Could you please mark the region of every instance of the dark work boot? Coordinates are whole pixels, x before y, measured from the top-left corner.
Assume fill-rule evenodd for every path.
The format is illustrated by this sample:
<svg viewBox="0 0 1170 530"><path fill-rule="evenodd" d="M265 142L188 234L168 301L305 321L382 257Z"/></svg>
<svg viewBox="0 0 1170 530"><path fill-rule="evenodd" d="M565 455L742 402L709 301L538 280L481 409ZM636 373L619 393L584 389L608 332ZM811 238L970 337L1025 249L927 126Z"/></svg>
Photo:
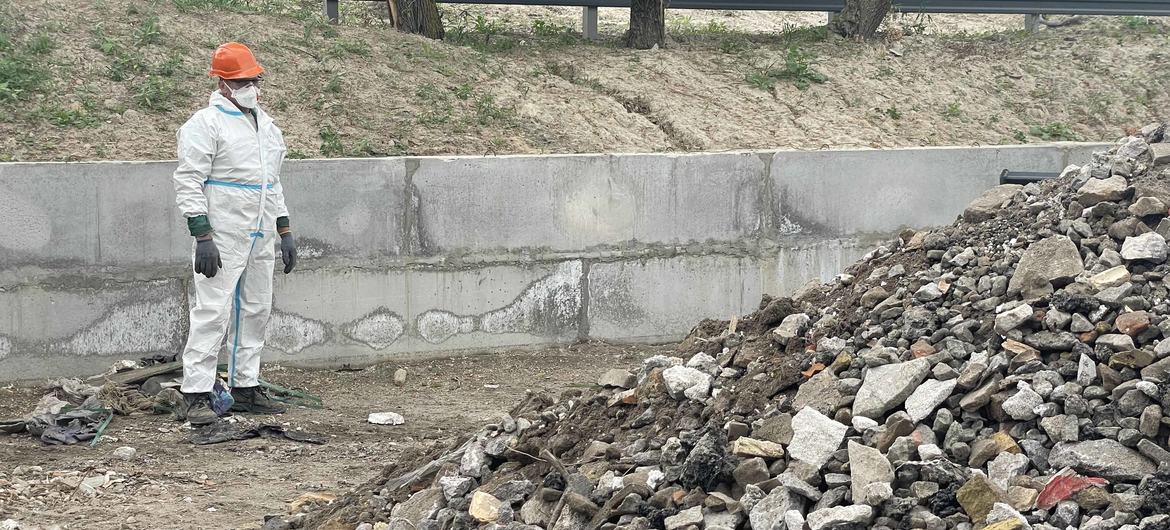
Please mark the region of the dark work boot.
<svg viewBox="0 0 1170 530"><path fill-rule="evenodd" d="M202 426L214 423L218 420L218 417L212 409L211 406L209 393L183 393L184 402L183 413L180 418L189 422L194 426Z"/></svg>
<svg viewBox="0 0 1170 530"><path fill-rule="evenodd" d="M259 414L281 414L287 411L287 407L283 404L272 399L265 390L257 386L258 387L233 388L231 392L234 402L230 410L236 412Z"/></svg>

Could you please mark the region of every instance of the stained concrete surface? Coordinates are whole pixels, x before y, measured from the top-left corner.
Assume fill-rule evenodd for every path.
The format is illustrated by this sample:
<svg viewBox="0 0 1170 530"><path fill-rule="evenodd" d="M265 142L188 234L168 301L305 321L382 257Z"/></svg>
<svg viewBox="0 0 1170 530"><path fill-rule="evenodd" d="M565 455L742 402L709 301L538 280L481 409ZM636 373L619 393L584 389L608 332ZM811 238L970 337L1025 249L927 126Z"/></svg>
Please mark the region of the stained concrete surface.
<svg viewBox="0 0 1170 530"><path fill-rule="evenodd" d="M1063 144L1038 146L805 152L408 158L286 161L282 180L302 258L296 273L277 276L266 359L297 365L353 364L591 339L655 341L676 340L701 319L749 312L764 293L789 294L811 279L827 280L899 228L948 224L974 196L997 183L1002 169L1057 172L1100 144ZM173 202L172 162L0 164L0 284L0 380L88 374L117 359L176 352L182 347L190 302L190 238Z"/></svg>

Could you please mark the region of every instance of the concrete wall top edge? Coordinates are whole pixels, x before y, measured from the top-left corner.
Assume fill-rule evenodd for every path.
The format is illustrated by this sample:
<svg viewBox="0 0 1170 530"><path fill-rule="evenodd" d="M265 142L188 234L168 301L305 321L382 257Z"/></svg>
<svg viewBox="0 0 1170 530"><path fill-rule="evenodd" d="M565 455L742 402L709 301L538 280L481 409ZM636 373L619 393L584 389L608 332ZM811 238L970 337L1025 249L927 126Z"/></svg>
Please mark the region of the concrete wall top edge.
<svg viewBox="0 0 1170 530"><path fill-rule="evenodd" d="M1115 144L1111 142L1082 142L1061 141L1029 144L924 146L883 148L813 149L794 149L778 148L768 149L683 152L679 151L661 152L570 153L533 154L477 155L443 155L383 157L286 159L286 163L344 163L358 161L432 160L497 159L519 159L593 157L631 157L646 156L687 157L713 155L753 154L760 155L791 153L837 153L887 151L929 151L952 150L993 149L1011 149L1046 147L1097 147L1106 148ZM27 166L39 166L126 165L173 164L177 162L174 158L160 160L118 160L23 162L0 162L0 169Z"/></svg>

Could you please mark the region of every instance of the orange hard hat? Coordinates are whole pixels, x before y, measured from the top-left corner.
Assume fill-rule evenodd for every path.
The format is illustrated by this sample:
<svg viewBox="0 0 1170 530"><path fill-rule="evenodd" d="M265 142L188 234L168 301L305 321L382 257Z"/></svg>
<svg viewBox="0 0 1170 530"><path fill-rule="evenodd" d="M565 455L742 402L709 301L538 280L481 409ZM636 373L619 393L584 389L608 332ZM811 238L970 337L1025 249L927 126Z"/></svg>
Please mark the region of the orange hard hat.
<svg viewBox="0 0 1170 530"><path fill-rule="evenodd" d="M258 63L250 49L243 44L236 42L229 42L221 45L214 51L211 62L210 77L219 77L225 79L243 79L256 77L264 72L263 67Z"/></svg>

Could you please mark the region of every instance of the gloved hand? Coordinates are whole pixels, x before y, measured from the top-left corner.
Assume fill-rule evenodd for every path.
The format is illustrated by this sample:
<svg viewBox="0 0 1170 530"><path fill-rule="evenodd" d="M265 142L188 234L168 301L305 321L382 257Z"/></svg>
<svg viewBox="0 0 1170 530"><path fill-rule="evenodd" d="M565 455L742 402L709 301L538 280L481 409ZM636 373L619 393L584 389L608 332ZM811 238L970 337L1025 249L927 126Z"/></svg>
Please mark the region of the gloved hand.
<svg viewBox="0 0 1170 530"><path fill-rule="evenodd" d="M288 274L295 268L297 255L295 238L291 232L281 235L281 255L284 266L284 273Z"/></svg>
<svg viewBox="0 0 1170 530"><path fill-rule="evenodd" d="M195 253L194 266L195 272L203 275L208 278L214 277L222 266L222 263L218 249L213 240L209 239L197 241Z"/></svg>

